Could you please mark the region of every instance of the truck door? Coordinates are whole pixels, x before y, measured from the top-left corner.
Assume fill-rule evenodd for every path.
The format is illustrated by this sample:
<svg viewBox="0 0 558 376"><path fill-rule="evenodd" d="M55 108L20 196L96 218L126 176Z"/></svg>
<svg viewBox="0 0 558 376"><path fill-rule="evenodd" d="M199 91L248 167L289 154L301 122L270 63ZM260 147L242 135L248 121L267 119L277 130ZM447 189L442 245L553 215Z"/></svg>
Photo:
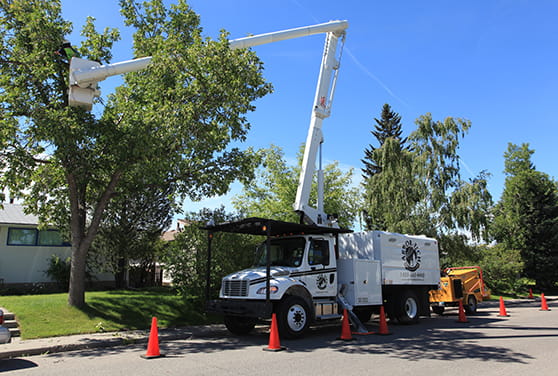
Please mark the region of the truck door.
<svg viewBox="0 0 558 376"><path fill-rule="evenodd" d="M308 269L307 275L303 277L307 287L314 297L328 297L335 296L337 291L336 269L335 264L332 260L333 256L329 240L313 238L309 243L309 247L307 259Z"/></svg>

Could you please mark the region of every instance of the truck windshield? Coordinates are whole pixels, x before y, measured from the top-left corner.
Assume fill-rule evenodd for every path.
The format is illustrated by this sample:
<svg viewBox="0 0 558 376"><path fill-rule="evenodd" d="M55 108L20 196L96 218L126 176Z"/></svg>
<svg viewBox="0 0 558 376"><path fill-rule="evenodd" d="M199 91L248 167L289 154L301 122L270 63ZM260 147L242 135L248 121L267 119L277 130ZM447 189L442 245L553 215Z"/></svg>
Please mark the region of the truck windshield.
<svg viewBox="0 0 558 376"><path fill-rule="evenodd" d="M271 261L270 265L275 266L297 267L301 265L305 246L305 238L300 237L298 238L274 239L271 240L271 250L270 255ZM267 266L266 243L264 242L257 247L255 266Z"/></svg>

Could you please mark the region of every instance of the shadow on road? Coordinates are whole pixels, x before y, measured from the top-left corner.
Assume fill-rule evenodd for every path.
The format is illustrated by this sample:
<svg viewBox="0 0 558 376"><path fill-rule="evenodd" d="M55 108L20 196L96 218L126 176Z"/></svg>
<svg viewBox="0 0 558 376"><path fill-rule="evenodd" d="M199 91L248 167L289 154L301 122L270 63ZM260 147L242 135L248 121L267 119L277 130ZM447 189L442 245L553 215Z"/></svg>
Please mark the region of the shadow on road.
<svg viewBox="0 0 558 376"><path fill-rule="evenodd" d="M21 359L8 359L6 360L0 360L0 372L6 372L10 371L26 369L33 368L39 366L35 363L27 360Z"/></svg>

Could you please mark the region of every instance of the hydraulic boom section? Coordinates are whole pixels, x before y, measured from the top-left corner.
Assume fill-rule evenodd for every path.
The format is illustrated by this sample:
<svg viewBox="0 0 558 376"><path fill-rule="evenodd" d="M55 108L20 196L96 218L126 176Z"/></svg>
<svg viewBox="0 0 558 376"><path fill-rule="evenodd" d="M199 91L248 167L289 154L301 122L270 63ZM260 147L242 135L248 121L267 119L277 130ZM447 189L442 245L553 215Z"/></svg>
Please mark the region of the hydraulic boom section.
<svg viewBox="0 0 558 376"><path fill-rule="evenodd" d="M318 192L317 209L309 205L310 192L318 153L323 142L322 127L323 120L330 115L339 67L340 53L338 58L338 46L344 42L348 22L342 20L263 34L236 39L229 42L230 48L234 49L247 48L264 44L322 33L326 33L326 37L324 49L312 111L296 198L293 208L300 216L300 222L325 227L339 228L335 219L324 212L323 172L321 166L321 151L319 161L319 167L317 171L318 185ZM79 106L91 110L94 98L100 95L97 83L111 76L140 70L146 68L151 63L151 57L147 57L113 64L101 65L99 63L73 57L71 61L69 83L70 81L69 100L70 106Z"/></svg>

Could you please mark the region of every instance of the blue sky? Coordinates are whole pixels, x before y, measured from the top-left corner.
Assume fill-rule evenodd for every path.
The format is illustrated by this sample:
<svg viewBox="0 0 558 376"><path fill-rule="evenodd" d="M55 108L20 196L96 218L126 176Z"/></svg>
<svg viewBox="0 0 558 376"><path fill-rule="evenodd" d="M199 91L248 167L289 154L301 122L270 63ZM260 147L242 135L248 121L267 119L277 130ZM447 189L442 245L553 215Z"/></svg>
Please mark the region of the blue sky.
<svg viewBox="0 0 558 376"><path fill-rule="evenodd" d="M533 159L536 168L556 178L558 174L556 153L558 130L558 2L549 0L455 1L336 1L286 0L278 1L244 0L192 0L188 2L200 16L205 36L214 37L224 28L234 38L342 19L350 21L331 117L324 121L324 159L338 161L344 167L354 167L359 178L363 150L376 139L370 134L374 117L378 117L383 103L388 103L401 115L405 135L414 130L416 118L430 111L436 121L451 116L471 120L472 126L460 149L463 165L462 174L467 180L485 169L492 174L488 185L495 201L500 198L505 178L503 174L503 155L508 143L528 143L535 152ZM245 146L266 147L272 144L282 147L287 157L292 160L306 137L324 41L323 34L253 47L264 63L266 79L274 85L275 92L256 102L257 110L248 117L253 125ZM114 62L132 59L131 31L123 27L117 1L63 0L64 17L74 23L73 43L78 45L80 28L86 16L96 17L98 28L115 27L121 29L123 35L114 52ZM194 204L186 202L185 209L194 211L201 206L229 205L229 196ZM104 93L110 93L119 82L117 78L110 78L100 84Z"/></svg>

